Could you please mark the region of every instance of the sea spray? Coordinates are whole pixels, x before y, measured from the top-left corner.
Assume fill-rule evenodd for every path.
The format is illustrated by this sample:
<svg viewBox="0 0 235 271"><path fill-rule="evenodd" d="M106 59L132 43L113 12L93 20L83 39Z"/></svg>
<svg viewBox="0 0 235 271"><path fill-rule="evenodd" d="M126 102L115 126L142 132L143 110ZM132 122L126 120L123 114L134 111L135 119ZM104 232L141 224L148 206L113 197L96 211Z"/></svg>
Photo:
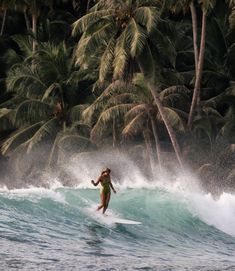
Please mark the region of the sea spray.
<svg viewBox="0 0 235 271"><path fill-rule="evenodd" d="M204 195L195 193L188 194L188 204L191 212L197 216L203 221L209 225L212 225L220 230L229 234L235 237L235 195L230 194L226 193L221 194L218 199L214 199L211 194Z"/></svg>

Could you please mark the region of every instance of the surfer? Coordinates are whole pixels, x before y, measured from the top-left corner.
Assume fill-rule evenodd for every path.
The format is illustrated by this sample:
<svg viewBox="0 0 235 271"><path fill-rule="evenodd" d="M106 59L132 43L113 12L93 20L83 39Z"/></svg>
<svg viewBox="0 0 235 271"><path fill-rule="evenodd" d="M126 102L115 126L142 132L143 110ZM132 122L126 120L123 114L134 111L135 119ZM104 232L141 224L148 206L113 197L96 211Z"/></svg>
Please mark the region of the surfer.
<svg viewBox="0 0 235 271"><path fill-rule="evenodd" d="M113 186L111 180L110 176L111 170L108 168L104 168L106 169L103 169L100 176L96 183L93 179L91 182L94 186L97 186L100 182L101 186L101 189L100 194L101 202L97 209L97 211L98 211L103 208L103 214L104 214L108 207L110 199L111 193L111 188L115 194L116 192L116 191Z"/></svg>

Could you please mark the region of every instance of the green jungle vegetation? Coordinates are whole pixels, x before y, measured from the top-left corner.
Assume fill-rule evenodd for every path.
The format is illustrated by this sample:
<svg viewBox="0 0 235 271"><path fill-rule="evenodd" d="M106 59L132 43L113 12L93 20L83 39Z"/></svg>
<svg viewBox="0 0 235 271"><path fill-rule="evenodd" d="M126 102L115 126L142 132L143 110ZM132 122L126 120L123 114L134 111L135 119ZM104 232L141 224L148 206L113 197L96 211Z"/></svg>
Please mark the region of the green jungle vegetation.
<svg viewBox="0 0 235 271"><path fill-rule="evenodd" d="M0 0L0 119L1 173L6 174L15 162L25 160L27 166L19 168L24 176L29 176L33 172L35 165L41 169L54 169L64 163L62 158L70 153L82 153L109 147L122 151L127 151L130 156L137 156L140 161L145 161L145 168L157 163L160 170L165 167L170 167L172 161L178 163L180 167L188 166L202 177L205 189L212 190L215 185L220 188L227 189L235 188L235 0L229 0L92 0Z"/></svg>

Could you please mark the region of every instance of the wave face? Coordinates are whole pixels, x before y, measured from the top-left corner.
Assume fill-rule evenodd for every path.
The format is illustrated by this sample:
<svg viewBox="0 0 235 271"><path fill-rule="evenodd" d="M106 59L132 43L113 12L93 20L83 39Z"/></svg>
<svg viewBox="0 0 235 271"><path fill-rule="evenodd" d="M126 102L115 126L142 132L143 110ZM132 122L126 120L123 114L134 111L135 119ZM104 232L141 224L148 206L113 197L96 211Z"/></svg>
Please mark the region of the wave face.
<svg viewBox="0 0 235 271"><path fill-rule="evenodd" d="M235 196L230 194L224 194L216 201L209 195L204 195L198 192L188 192L176 186L170 189L161 185L146 185L138 183L132 186L121 184L117 186L118 193L112 196L109 208L109 212L119 217L142 222L142 225L116 225L103 223L94 217L88 210L96 207L99 201L99 191L84 183L79 187L70 188L60 187L49 189L35 188L12 190L1 189L0 194L0 257L2 270L134 270L170 270L174 271L191 270L235 270Z"/></svg>

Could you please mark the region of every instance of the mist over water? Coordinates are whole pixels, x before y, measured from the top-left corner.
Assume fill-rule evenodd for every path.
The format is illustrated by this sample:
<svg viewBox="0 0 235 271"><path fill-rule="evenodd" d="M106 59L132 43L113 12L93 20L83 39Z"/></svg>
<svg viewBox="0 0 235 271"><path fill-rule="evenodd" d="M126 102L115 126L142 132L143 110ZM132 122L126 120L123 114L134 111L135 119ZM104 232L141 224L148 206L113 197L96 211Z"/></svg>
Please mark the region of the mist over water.
<svg viewBox="0 0 235 271"><path fill-rule="evenodd" d="M39 187L30 187L9 190L3 186L0 190L0 257L3 270L17 269L22 270L159 270L212 270L235 270L235 195L224 193L216 199L211 195L203 192L196 177L189 172L169 171L160 172L157 168L154 173L154 178L150 179L137 160L133 161L123 154L114 152L95 152L70 157L61 169L67 178L71 180L72 186L68 187L61 185L59 176L44 174L45 182L49 184L49 188ZM97 179L103 167L108 167L112 170L111 175L117 194L112 194L109 210L110 214L122 218L139 221L142 225L128 225L108 224L98 220L88 210L96 207L99 202L99 190L91 185L90 180Z"/></svg>

